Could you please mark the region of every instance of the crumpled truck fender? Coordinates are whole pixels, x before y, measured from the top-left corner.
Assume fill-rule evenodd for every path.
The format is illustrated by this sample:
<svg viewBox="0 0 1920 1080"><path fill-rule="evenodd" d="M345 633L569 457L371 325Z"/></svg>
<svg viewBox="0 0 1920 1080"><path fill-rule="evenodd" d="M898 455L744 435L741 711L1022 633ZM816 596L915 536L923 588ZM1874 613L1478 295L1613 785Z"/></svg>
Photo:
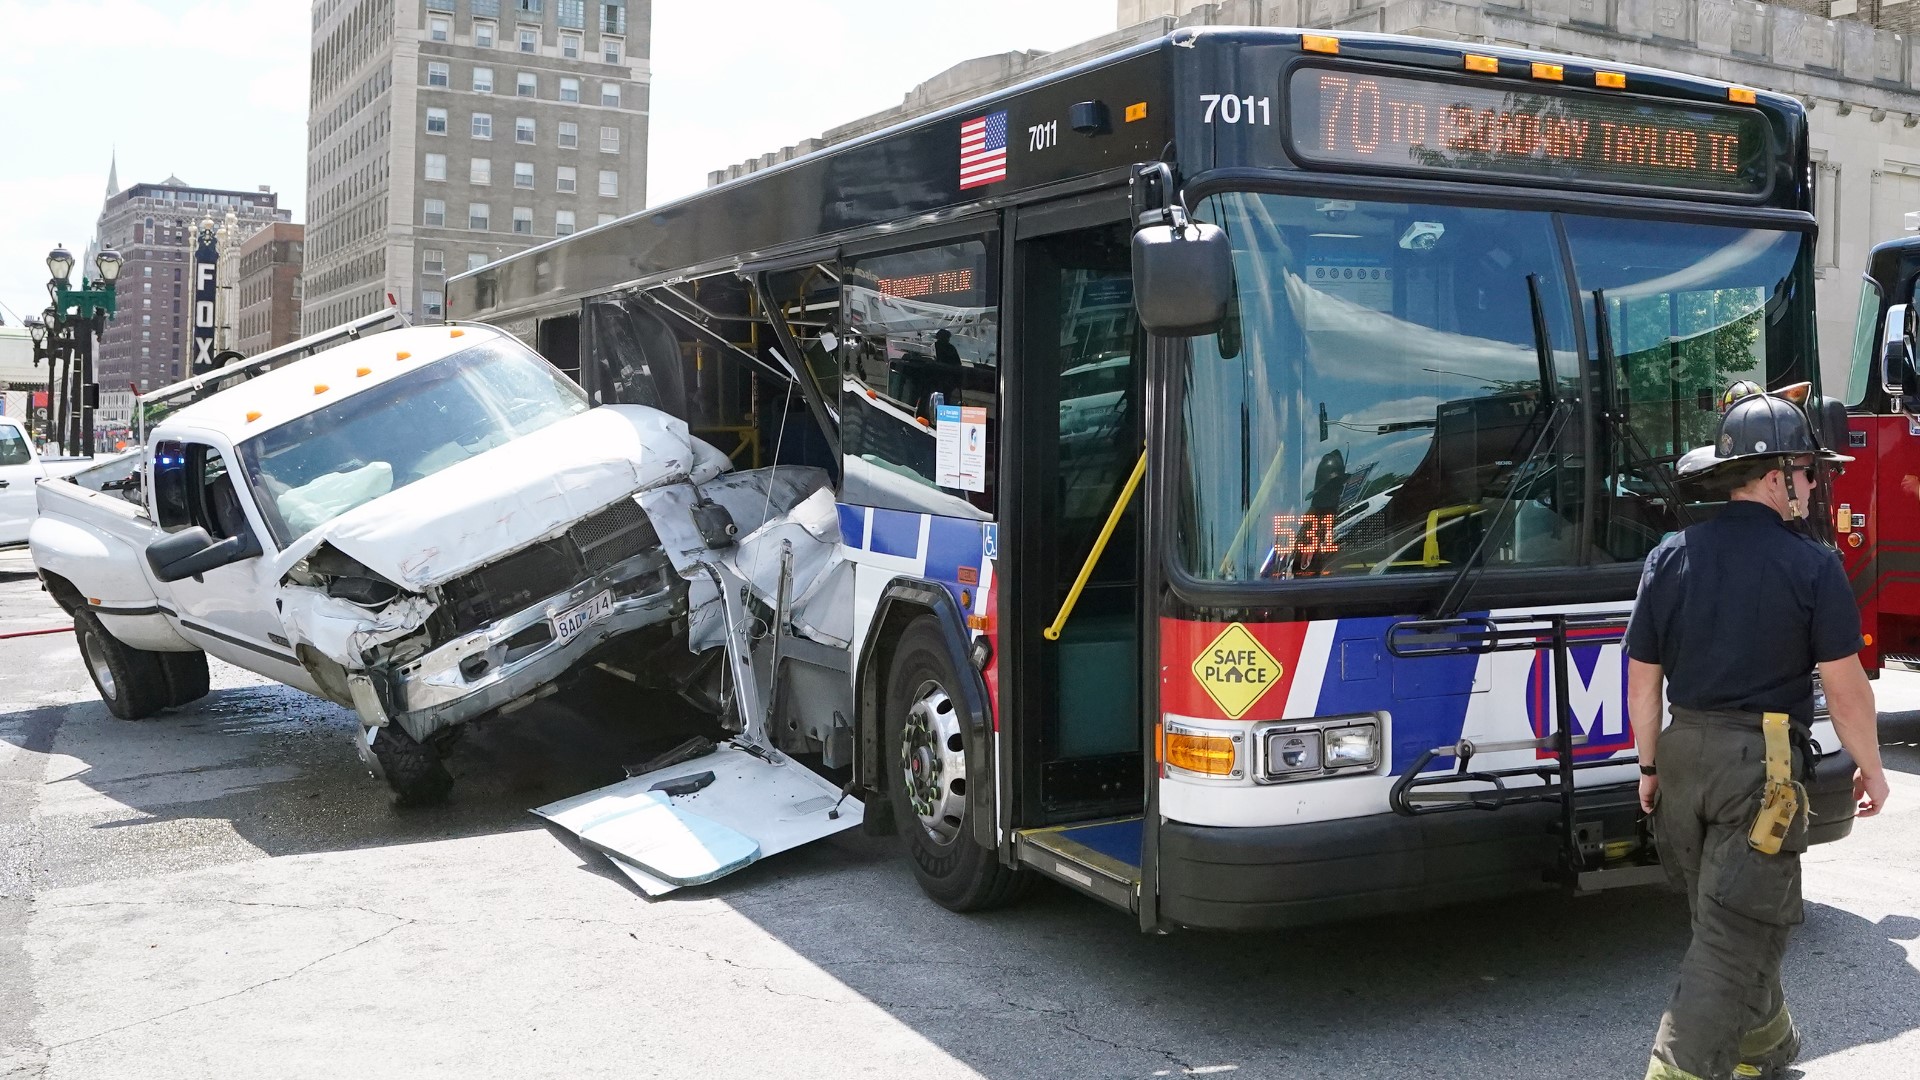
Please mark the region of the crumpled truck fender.
<svg viewBox="0 0 1920 1080"><path fill-rule="evenodd" d="M349 674L365 672L368 654L389 642L410 635L422 627L435 607L423 597L405 597L376 612L305 586L283 585L277 590L282 622L297 653L303 645ZM345 684L331 686L332 678L308 663L309 670L332 698L351 707Z"/></svg>
<svg viewBox="0 0 1920 1080"><path fill-rule="evenodd" d="M178 634L162 607L142 566L143 553L121 539L67 520L41 514L30 529L29 546L36 566L43 574L56 575L78 591L80 599L113 637L134 648L150 651L185 652L198 650Z"/></svg>

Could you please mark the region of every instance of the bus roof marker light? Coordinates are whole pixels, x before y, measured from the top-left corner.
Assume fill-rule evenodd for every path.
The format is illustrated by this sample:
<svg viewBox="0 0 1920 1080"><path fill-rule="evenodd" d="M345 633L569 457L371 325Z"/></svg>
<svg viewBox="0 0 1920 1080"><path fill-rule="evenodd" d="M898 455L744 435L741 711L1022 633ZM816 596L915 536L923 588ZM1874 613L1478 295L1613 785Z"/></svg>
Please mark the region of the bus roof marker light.
<svg viewBox="0 0 1920 1080"><path fill-rule="evenodd" d="M1497 58L1489 56L1473 54L1465 54L1464 59L1464 66L1467 71L1498 75L1499 67Z"/></svg>
<svg viewBox="0 0 1920 1080"><path fill-rule="evenodd" d="M1615 89L1626 89L1626 78L1623 72L1599 71L1595 73L1595 83L1597 87Z"/></svg>
<svg viewBox="0 0 1920 1080"><path fill-rule="evenodd" d="M1733 86L1728 89L1729 100L1735 103L1752 105L1757 103L1757 94L1755 90L1745 87Z"/></svg>
<svg viewBox="0 0 1920 1080"><path fill-rule="evenodd" d="M1301 39L1302 50L1326 54L1335 55L1340 53L1339 40L1335 37L1326 35L1304 34Z"/></svg>
<svg viewBox="0 0 1920 1080"><path fill-rule="evenodd" d="M1562 65L1542 62L1533 62L1531 66L1532 77L1539 80L1560 81L1564 80L1564 69Z"/></svg>

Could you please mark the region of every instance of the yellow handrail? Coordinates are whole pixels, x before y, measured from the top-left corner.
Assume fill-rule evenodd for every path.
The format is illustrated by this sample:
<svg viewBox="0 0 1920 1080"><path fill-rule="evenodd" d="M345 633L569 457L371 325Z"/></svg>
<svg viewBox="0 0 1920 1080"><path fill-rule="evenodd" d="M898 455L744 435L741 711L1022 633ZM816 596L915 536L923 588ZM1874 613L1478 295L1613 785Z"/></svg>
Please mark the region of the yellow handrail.
<svg viewBox="0 0 1920 1080"><path fill-rule="evenodd" d="M1043 630L1043 637L1050 642L1060 640L1063 629L1094 569L1101 557L1124 511L1144 477L1147 461L1144 449L1130 476L1126 482L1053 623Z"/></svg>

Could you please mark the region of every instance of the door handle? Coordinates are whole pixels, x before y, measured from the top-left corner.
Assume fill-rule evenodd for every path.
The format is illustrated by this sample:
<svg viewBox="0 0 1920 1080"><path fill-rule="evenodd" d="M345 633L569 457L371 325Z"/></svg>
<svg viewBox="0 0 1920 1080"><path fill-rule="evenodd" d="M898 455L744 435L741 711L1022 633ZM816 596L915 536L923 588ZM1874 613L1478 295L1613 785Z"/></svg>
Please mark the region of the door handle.
<svg viewBox="0 0 1920 1080"><path fill-rule="evenodd" d="M0 479L0 488L4 488L10 486L11 481L4 479Z"/></svg>

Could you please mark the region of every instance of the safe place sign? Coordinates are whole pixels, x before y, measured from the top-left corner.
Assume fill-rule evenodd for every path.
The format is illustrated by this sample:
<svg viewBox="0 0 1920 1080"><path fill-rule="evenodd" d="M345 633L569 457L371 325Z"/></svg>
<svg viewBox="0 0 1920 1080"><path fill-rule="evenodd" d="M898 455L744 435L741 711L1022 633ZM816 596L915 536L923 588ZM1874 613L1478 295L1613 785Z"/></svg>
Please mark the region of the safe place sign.
<svg viewBox="0 0 1920 1080"><path fill-rule="evenodd" d="M1192 671L1200 685L1229 718L1238 720L1275 685L1279 682L1284 672L1283 666L1239 623L1233 623L1203 650L1192 666Z"/></svg>

